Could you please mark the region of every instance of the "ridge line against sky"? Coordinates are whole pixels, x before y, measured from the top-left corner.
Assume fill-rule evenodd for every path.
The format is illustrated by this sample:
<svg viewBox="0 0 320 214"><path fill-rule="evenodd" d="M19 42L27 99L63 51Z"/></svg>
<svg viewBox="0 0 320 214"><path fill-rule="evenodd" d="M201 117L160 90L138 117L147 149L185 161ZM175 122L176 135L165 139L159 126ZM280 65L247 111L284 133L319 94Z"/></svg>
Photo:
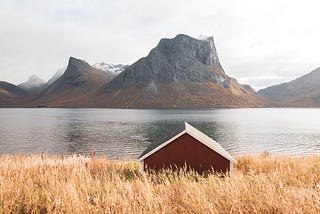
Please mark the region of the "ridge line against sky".
<svg viewBox="0 0 320 214"><path fill-rule="evenodd" d="M318 27L320 23L319 2L314 0L298 1L281 0L277 1L263 1L245 0L241 1L221 0L199 0L195 1L169 0L159 1L137 0L133 1L125 0L112 1L94 0L58 0L54 1L26 0L1 0L0 5L0 80L6 81L16 84L26 81L30 75L35 74L41 78L47 80L60 68L66 66L69 56L74 56L85 60L92 64L99 62L131 64L140 58L147 55L152 48L156 46L161 38L172 38L176 35L182 33L196 38L200 35L213 35L221 63L227 74L237 79L241 83L249 84L256 89L291 80L299 76L303 75L320 66L318 56L320 32Z"/></svg>

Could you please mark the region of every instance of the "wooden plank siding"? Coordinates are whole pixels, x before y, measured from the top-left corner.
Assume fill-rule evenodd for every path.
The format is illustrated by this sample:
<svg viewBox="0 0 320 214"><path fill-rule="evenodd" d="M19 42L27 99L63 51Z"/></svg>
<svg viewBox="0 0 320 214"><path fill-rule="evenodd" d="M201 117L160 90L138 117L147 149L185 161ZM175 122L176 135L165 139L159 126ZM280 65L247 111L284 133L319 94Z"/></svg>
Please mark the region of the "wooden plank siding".
<svg viewBox="0 0 320 214"><path fill-rule="evenodd" d="M232 171L232 165L230 161L216 152L188 134L186 133L174 140L170 143L156 152L147 157L143 161L143 166L144 170L152 169L156 171L160 170L164 168L171 168L182 167L186 166L196 171L201 174L205 172L213 170L216 172L224 173Z"/></svg>

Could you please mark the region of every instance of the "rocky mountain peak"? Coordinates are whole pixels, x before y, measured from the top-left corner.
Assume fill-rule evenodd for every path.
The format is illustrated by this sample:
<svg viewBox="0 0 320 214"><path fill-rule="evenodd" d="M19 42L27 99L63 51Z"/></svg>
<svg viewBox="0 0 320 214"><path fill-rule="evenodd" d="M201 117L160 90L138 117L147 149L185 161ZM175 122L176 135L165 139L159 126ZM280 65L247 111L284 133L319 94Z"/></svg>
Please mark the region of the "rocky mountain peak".
<svg viewBox="0 0 320 214"><path fill-rule="evenodd" d="M85 72L94 72L99 71L100 73L100 70L94 68L84 60L79 59L72 57L70 57L69 60L67 67L67 68L62 76L63 77L69 79L74 79L81 75Z"/></svg>
<svg viewBox="0 0 320 214"><path fill-rule="evenodd" d="M171 39L161 39L157 46L151 50L147 57L142 58L132 65L127 68L115 78L112 81L106 88L107 89L114 88L112 89L126 88L139 85L139 87L144 87L153 82L157 85L159 83L170 83L193 82L211 82L220 84L227 88L231 85L228 78L225 74L221 65L220 64L215 46L213 41L213 37L206 37L206 39L196 39L184 34L180 34Z"/></svg>
<svg viewBox="0 0 320 214"><path fill-rule="evenodd" d="M91 67L86 61L72 57L70 57L69 60L68 65L66 71L67 72L79 72L83 70L90 69Z"/></svg>
<svg viewBox="0 0 320 214"><path fill-rule="evenodd" d="M108 107L123 106L127 108L138 108L142 107L155 108L197 108L220 107L224 106L233 107L263 106L268 102L257 96L256 92L247 86L245 87L240 84L234 79L226 75L219 61L213 37L205 37L203 36L198 39L182 34L180 34L171 39L161 39L156 47L152 49L146 57L141 58L118 75L110 82L104 85L103 96L103 101Z"/></svg>
<svg viewBox="0 0 320 214"><path fill-rule="evenodd" d="M183 34L178 34L175 38L171 39L161 39L157 47L162 53L169 56L172 60L176 60L180 57L191 57L197 60L204 65L212 66L216 66L218 68L223 70L218 58L217 52L214 44L214 40L212 36L208 37L204 36L200 36L199 39L194 38Z"/></svg>
<svg viewBox="0 0 320 214"><path fill-rule="evenodd" d="M22 83L18 85L19 87L23 89L28 90L41 87L45 84L45 81L40 78L39 77L35 75L31 75L28 80L28 81Z"/></svg>
<svg viewBox="0 0 320 214"><path fill-rule="evenodd" d="M85 62L86 61L70 56L72 57L69 57L68 65L69 64L74 64L75 65L80 64Z"/></svg>

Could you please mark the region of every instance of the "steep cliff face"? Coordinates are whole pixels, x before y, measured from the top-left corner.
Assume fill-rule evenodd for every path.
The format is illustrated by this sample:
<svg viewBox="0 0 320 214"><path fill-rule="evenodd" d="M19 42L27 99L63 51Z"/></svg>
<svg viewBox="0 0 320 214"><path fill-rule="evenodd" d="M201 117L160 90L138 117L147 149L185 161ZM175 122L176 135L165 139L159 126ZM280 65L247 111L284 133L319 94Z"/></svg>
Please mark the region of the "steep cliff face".
<svg viewBox="0 0 320 214"><path fill-rule="evenodd" d="M179 35L172 39L161 39L158 45L153 49L151 51L147 57L142 58L128 68L120 75L111 82L106 88L126 88L141 85L147 85L152 82L156 81L162 83L177 83L186 81L195 82L203 82L208 81L222 83L226 81L224 73L219 61L212 37L202 40L195 39L186 35ZM218 72L212 72L213 68Z"/></svg>
<svg viewBox="0 0 320 214"><path fill-rule="evenodd" d="M109 83L104 86L104 91L105 95L100 103L102 106L119 107L123 105L123 107L145 108L188 108L237 107L257 107L265 105L266 102L253 91L248 89L237 83L237 81L227 76L224 71L220 63L214 43L213 37L209 37L197 39L181 34L172 39L161 39L159 43L155 48L151 50L148 56L142 58L122 72Z"/></svg>
<svg viewBox="0 0 320 214"><path fill-rule="evenodd" d="M320 68L317 68L308 74L286 83L284 83L277 85L271 86L267 88L259 90L260 95L277 103L281 106L286 107L320 107Z"/></svg>

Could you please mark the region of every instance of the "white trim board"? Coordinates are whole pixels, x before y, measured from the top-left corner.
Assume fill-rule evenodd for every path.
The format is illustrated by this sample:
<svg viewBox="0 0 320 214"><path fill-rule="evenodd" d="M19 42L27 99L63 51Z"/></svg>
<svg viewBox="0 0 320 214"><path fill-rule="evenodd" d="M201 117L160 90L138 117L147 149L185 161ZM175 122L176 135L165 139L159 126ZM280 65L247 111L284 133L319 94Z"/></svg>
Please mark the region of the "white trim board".
<svg viewBox="0 0 320 214"><path fill-rule="evenodd" d="M186 133L186 130L185 130L181 132L170 139L161 144L154 149L149 152L138 159L139 161L143 160L152 154L156 152L170 143L181 136Z"/></svg>

